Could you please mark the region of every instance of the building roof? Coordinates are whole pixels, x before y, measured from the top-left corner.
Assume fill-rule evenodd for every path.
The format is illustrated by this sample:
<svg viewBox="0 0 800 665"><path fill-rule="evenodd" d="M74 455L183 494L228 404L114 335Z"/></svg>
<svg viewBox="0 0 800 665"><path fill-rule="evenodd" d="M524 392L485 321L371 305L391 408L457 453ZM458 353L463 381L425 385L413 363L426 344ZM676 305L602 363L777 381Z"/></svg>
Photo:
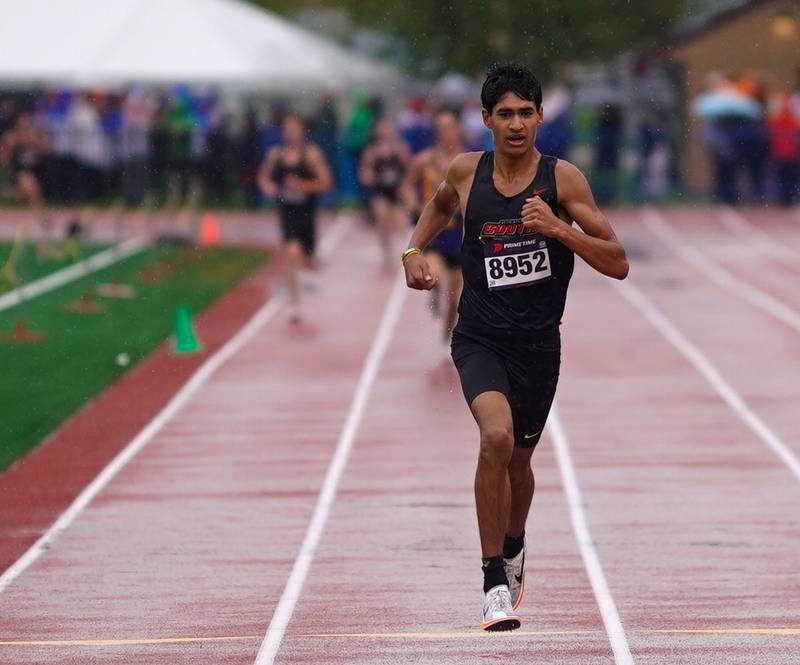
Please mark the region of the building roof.
<svg viewBox="0 0 800 665"><path fill-rule="evenodd" d="M667 44L671 46L682 44L702 36L728 22L760 6L770 4L785 4L789 2L800 5L800 0L729 0L725 7L701 14L690 18L678 24L668 35Z"/></svg>

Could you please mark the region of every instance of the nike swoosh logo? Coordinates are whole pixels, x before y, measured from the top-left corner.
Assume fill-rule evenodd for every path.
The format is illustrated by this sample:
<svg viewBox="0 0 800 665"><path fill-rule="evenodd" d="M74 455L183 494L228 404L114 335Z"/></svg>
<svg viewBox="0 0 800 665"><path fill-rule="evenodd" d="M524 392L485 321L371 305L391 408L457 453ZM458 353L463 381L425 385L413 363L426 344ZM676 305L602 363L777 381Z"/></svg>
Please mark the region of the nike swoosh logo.
<svg viewBox="0 0 800 665"><path fill-rule="evenodd" d="M523 552L521 571L522 571L520 575L516 575L514 576L517 583L521 584L523 580L524 574L525 557L525 553Z"/></svg>
<svg viewBox="0 0 800 665"><path fill-rule="evenodd" d="M532 195L536 196L549 190L548 186L544 188L534 189Z"/></svg>
<svg viewBox="0 0 800 665"><path fill-rule="evenodd" d="M531 434L528 434L523 436L524 439L530 439L535 437L540 434L541 434L541 431Z"/></svg>

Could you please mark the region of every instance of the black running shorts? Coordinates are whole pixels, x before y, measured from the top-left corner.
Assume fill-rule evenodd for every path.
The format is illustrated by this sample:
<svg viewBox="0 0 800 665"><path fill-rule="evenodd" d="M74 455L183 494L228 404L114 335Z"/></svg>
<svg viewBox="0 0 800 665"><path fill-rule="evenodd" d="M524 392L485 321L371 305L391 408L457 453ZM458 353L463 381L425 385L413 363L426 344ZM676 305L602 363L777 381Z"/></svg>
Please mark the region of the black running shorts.
<svg viewBox="0 0 800 665"><path fill-rule="evenodd" d="M496 391L505 395L511 408L516 447L531 448L537 444L545 425L555 394L559 376L560 362L560 337L558 331L532 340L498 334L479 333L459 324L454 331L451 346L452 357L460 377L463 393L469 406L478 395L488 391Z"/></svg>
<svg viewBox="0 0 800 665"><path fill-rule="evenodd" d="M314 255L316 242L315 221L316 206L312 204L294 205L280 204L279 209L282 235L284 242L298 241L306 255Z"/></svg>

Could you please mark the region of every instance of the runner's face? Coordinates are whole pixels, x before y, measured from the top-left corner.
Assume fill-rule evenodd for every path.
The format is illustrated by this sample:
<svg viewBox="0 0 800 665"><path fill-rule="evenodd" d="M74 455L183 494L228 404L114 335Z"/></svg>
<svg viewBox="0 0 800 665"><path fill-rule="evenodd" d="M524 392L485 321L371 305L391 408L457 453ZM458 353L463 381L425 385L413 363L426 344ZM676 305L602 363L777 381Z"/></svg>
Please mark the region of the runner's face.
<svg viewBox="0 0 800 665"><path fill-rule="evenodd" d="M458 121L452 114L447 113L443 113L436 118L435 125L435 129L437 141L440 145L447 146L454 146L459 145L461 141L460 128Z"/></svg>
<svg viewBox="0 0 800 665"><path fill-rule="evenodd" d="M284 121L283 128L283 134L285 142L290 145L298 145L304 142L305 134L305 130L303 125L297 118L289 117Z"/></svg>
<svg viewBox="0 0 800 665"><path fill-rule="evenodd" d="M512 92L508 92L497 102L490 115L484 108L483 115L485 125L492 131L496 150L511 155L521 155L532 148L538 127L542 120L542 109L537 110L534 102L522 99Z"/></svg>
<svg viewBox="0 0 800 665"><path fill-rule="evenodd" d="M389 120L381 120L376 124L375 131L376 139L379 141L392 141L395 137L394 125Z"/></svg>

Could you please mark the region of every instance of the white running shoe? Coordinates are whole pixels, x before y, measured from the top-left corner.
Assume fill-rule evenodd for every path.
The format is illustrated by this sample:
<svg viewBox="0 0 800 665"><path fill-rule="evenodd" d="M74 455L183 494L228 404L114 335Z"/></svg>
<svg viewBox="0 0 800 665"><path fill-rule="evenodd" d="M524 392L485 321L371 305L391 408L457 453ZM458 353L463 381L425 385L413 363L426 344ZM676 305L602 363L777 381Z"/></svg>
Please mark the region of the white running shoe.
<svg viewBox="0 0 800 665"><path fill-rule="evenodd" d="M520 618L513 610L508 586L504 585L498 585L489 590L486 594L483 606L483 615L482 628L487 631L510 631L519 628L521 624Z"/></svg>
<svg viewBox="0 0 800 665"><path fill-rule="evenodd" d="M525 589L525 567L526 545L526 539L525 539L521 550L513 559L504 559L504 567L509 586L509 590L514 611L518 608L522 601Z"/></svg>

